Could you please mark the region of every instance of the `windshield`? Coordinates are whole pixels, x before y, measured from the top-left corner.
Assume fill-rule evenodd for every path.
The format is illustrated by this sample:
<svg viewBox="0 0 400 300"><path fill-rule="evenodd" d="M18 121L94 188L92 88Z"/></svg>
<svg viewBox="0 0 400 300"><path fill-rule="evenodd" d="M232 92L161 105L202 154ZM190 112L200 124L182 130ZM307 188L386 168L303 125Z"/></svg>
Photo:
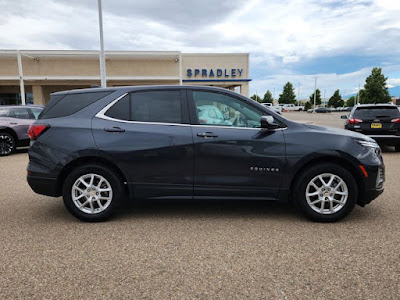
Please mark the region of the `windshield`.
<svg viewBox="0 0 400 300"><path fill-rule="evenodd" d="M366 118L387 117L400 117L400 113L399 109L395 106L391 107L391 106L387 107L364 107L366 108L361 107L357 108L354 113L354 117L361 118Z"/></svg>

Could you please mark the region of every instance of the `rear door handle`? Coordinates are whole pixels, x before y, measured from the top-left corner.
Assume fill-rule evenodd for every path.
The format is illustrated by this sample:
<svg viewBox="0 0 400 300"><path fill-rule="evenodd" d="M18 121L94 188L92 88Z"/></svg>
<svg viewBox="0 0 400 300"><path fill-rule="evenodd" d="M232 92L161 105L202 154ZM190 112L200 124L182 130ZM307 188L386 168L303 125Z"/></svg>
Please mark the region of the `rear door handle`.
<svg viewBox="0 0 400 300"><path fill-rule="evenodd" d="M118 133L126 132L124 131L126 130L119 127L113 127L111 128L105 128L103 129L107 132Z"/></svg>
<svg viewBox="0 0 400 300"><path fill-rule="evenodd" d="M216 135L211 132L207 132L203 133L197 133L198 138L199 137L210 138L215 138L219 136L217 135Z"/></svg>

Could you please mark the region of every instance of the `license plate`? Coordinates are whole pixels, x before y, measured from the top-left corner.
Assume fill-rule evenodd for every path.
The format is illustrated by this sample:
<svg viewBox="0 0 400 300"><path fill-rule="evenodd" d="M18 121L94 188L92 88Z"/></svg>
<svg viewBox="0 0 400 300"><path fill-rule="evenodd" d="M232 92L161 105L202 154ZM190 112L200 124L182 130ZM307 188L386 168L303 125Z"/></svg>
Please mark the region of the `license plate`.
<svg viewBox="0 0 400 300"><path fill-rule="evenodd" d="M371 128L382 128L382 124L380 123L371 123Z"/></svg>

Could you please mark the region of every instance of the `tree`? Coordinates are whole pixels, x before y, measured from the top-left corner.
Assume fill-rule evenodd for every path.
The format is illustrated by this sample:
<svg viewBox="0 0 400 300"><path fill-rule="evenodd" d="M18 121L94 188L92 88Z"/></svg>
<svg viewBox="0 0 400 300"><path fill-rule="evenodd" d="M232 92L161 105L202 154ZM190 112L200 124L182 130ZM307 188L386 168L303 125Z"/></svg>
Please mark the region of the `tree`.
<svg viewBox="0 0 400 300"><path fill-rule="evenodd" d="M320 105L321 103L321 93L319 89L316 89L316 106ZM312 105L314 105L314 93L312 93L309 98Z"/></svg>
<svg viewBox="0 0 400 300"><path fill-rule="evenodd" d="M284 104L294 104L295 102L296 97L294 92L294 88L292 84L289 82L288 82L284 85L282 94L279 95L279 103Z"/></svg>
<svg viewBox="0 0 400 300"><path fill-rule="evenodd" d="M355 102L355 98L356 97L352 96L346 101L346 104L345 102L346 107L350 107L354 106Z"/></svg>
<svg viewBox="0 0 400 300"><path fill-rule="evenodd" d="M329 107L333 107L332 106L336 108L338 107L342 107L344 104L344 102L341 97L340 92L339 90L336 90L330 99L329 98L328 105Z"/></svg>
<svg viewBox="0 0 400 300"><path fill-rule="evenodd" d="M304 110L307 111L309 109L311 109L312 105L310 101L308 101L305 103Z"/></svg>
<svg viewBox="0 0 400 300"><path fill-rule="evenodd" d="M260 103L262 102L261 96L260 98L259 96L255 94L250 97L250 98Z"/></svg>
<svg viewBox="0 0 400 300"><path fill-rule="evenodd" d="M388 103L391 99L386 83L387 78L382 73L382 69L376 67L372 69L371 75L366 78L366 83L364 86L364 95L360 95L360 103Z"/></svg>
<svg viewBox="0 0 400 300"><path fill-rule="evenodd" d="M262 101L264 103L273 103L273 99L272 94L268 89L267 92L266 92Z"/></svg>

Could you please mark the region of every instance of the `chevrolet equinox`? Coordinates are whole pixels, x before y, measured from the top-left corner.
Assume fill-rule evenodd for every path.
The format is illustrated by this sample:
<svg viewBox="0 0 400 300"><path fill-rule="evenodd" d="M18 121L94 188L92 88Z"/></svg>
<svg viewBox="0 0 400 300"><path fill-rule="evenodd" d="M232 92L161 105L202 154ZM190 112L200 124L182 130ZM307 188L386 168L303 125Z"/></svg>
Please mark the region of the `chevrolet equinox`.
<svg viewBox="0 0 400 300"><path fill-rule="evenodd" d="M27 180L32 189L37 193L54 197L62 196L66 207L72 215L83 221L100 221L108 219L118 204L125 199L185 199L276 200L289 201L297 205L305 216L313 221L333 222L341 219L350 213L356 204L363 207L383 192L384 168L380 147L373 139L355 132L298 123L288 120L264 106L239 94L220 88L194 86L134 86L136 87L96 88L54 93L37 120L28 130L31 139Z"/></svg>

